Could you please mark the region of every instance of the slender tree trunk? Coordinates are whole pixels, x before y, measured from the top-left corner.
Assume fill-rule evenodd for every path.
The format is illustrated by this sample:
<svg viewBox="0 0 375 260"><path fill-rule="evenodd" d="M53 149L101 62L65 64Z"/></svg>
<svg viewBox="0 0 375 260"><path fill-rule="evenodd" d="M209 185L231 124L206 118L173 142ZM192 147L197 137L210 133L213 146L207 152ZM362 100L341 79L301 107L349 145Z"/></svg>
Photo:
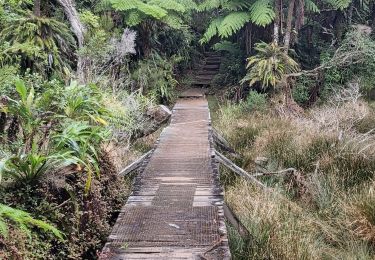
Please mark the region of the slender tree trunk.
<svg viewBox="0 0 375 260"><path fill-rule="evenodd" d="M291 36L292 28L293 15L294 13L295 0L290 0L288 8L288 13L286 25L286 30L285 34L284 41L285 52L287 53L289 49L290 45Z"/></svg>
<svg viewBox="0 0 375 260"><path fill-rule="evenodd" d="M72 30L77 38L78 46L81 47L84 45L84 35L86 30L84 26L81 22L77 11L75 7L75 3L74 0L57 0L57 1L63 8L64 12L68 19L70 23Z"/></svg>
<svg viewBox="0 0 375 260"><path fill-rule="evenodd" d="M348 25L351 25L352 24L352 20L354 7L354 3L352 2L351 2L348 9L348 19L347 17L348 21Z"/></svg>
<svg viewBox="0 0 375 260"><path fill-rule="evenodd" d="M372 3L371 12L371 26L374 34L375 28L375 2Z"/></svg>
<svg viewBox="0 0 375 260"><path fill-rule="evenodd" d="M303 0L299 0L298 3L298 5L296 9L296 20L295 27L297 31L297 32L301 29L304 24L304 20L305 16L304 9L305 1Z"/></svg>
<svg viewBox="0 0 375 260"><path fill-rule="evenodd" d="M290 45L294 45L298 40L298 38L299 32L304 24L305 13L304 12L305 4L305 0L297 0L297 2L295 6L295 23L294 30L295 28L295 33L292 34L290 38Z"/></svg>
<svg viewBox="0 0 375 260"><path fill-rule="evenodd" d="M57 1L63 8L64 12L68 19L70 23L72 30L75 35L77 39L78 47L81 48L84 46L84 35L86 31L86 29L79 19L79 16L77 11L75 7L75 3L74 0L57 0ZM85 83L86 78L85 73L86 62L85 61L82 56L78 56L77 65L77 76L78 80L82 83Z"/></svg>
<svg viewBox="0 0 375 260"><path fill-rule="evenodd" d="M273 42L276 44L280 43L279 42L279 30L280 26L281 8L281 0L276 0L275 3L275 16L274 23L273 38Z"/></svg>
<svg viewBox="0 0 375 260"><path fill-rule="evenodd" d="M246 53L248 56L251 52L252 48L252 24L250 23L249 22L246 26L245 32L246 36L245 39L246 37Z"/></svg>
<svg viewBox="0 0 375 260"><path fill-rule="evenodd" d="M41 0L34 0L33 14L38 17L42 16L41 15Z"/></svg>
<svg viewBox="0 0 375 260"><path fill-rule="evenodd" d="M344 21L345 23L344 16L344 15L342 11L341 10L337 10L336 12L336 16L335 16L333 28L334 28L334 35L336 38L336 43L340 43L343 36L344 31L345 27Z"/></svg>
<svg viewBox="0 0 375 260"><path fill-rule="evenodd" d="M7 117L6 113L2 112L0 114L0 137L3 133L4 134L5 129L7 121ZM1 141L1 136L0 139Z"/></svg>

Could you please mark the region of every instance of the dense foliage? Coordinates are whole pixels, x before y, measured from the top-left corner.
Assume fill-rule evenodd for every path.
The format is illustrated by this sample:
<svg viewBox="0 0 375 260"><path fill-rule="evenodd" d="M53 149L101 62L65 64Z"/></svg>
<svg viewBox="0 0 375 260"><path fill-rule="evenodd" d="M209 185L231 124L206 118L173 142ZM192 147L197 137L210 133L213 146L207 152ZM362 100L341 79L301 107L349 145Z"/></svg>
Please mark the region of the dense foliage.
<svg viewBox="0 0 375 260"><path fill-rule="evenodd" d="M242 238L228 225L234 259L371 259L374 255L374 209L373 182L375 167L373 144L375 86L372 75L375 67L375 1L365 0L98 0L0 0L0 259L95 259L104 244L120 208L129 192L131 179L118 177L117 172L136 156L150 147L149 140L136 140L157 128L156 106L162 104L172 106L179 90L196 84L196 72L203 68L205 57L213 52L220 55L221 61L207 91L218 101L211 104L215 124L238 153L234 160L277 192L265 194L250 184L244 183L224 172L221 178L228 195L227 200L251 233L251 238ZM282 175L274 174L286 168L294 170ZM256 173L260 166L267 174Z"/></svg>

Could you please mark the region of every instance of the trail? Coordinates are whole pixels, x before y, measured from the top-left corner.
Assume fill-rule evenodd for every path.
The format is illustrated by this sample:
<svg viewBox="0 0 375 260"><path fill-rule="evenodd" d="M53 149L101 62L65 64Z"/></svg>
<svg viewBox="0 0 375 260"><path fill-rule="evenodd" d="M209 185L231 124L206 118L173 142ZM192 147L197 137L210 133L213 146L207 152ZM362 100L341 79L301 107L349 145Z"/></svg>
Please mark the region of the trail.
<svg viewBox="0 0 375 260"><path fill-rule="evenodd" d="M223 192L219 183L218 169L212 157L214 150L213 146L210 116L207 101L203 93L197 89L191 89L182 93L174 107L170 125L164 129L152 155L142 173L137 176L134 183L132 193L127 202L123 207L106 245L103 250L101 259L230 259L223 209Z"/></svg>

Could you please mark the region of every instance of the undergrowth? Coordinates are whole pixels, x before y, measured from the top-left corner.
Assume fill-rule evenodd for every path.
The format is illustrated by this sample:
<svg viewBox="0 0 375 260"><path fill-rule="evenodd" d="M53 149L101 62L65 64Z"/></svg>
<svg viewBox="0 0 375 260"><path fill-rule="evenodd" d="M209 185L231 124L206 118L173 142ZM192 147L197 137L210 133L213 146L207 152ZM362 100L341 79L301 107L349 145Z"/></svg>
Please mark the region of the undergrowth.
<svg viewBox="0 0 375 260"><path fill-rule="evenodd" d="M240 156L232 160L252 174L267 172L272 174L261 175L257 178L272 189L265 191L241 180L229 171L222 171L222 180L226 188L226 200L250 232L250 237L242 239L233 228L229 228L231 251L234 259L373 259L375 252L375 209L374 205L375 139L372 126L375 122L372 116L374 112L373 108L359 98L348 100L342 97L346 93L341 93L341 99L333 98L331 103L308 110L301 117L288 117L280 116L270 107L248 111L244 103L236 104L227 103L217 109L218 115L214 115L214 125L225 137ZM293 171L276 174L276 172L292 167Z"/></svg>

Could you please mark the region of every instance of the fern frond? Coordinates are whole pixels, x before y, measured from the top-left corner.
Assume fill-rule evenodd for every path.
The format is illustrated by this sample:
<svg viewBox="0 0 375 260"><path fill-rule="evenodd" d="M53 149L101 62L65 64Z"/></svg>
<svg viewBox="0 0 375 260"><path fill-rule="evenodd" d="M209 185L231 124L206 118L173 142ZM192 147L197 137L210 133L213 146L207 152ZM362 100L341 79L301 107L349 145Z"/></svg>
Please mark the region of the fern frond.
<svg viewBox="0 0 375 260"><path fill-rule="evenodd" d="M250 7L251 6L249 2L250 1L244 0L235 0L231 1L227 1L222 5L223 9L231 11L238 11L243 10Z"/></svg>
<svg viewBox="0 0 375 260"><path fill-rule="evenodd" d="M238 44L228 41L222 41L213 45L213 49L216 51L225 51L230 53L235 54L240 52L240 48Z"/></svg>
<svg viewBox="0 0 375 260"><path fill-rule="evenodd" d="M142 22L141 14L137 11L135 10L130 12L129 12L125 18L125 23L130 26L135 26Z"/></svg>
<svg viewBox="0 0 375 260"><path fill-rule="evenodd" d="M150 5L158 6L166 10L170 10L181 13L184 13L186 10L185 6L181 4L174 0L152 0L147 3Z"/></svg>
<svg viewBox="0 0 375 260"><path fill-rule="evenodd" d="M306 11L310 12L319 13L320 11L319 7L311 0L305 0L305 5Z"/></svg>
<svg viewBox="0 0 375 260"><path fill-rule="evenodd" d="M352 1L353 0L326 0L330 5L336 9L338 9L342 10L348 7Z"/></svg>
<svg viewBox="0 0 375 260"><path fill-rule="evenodd" d="M216 35L218 34L218 29L221 24L223 20L223 18L222 17L218 17L211 21L211 22L207 29L202 38L199 42L202 44L207 43Z"/></svg>
<svg viewBox="0 0 375 260"><path fill-rule="evenodd" d="M115 9L119 11L127 11L136 9L145 14L157 19L161 19L167 15L167 11L160 7L156 5L146 4L139 0L111 0L112 6Z"/></svg>
<svg viewBox="0 0 375 260"><path fill-rule="evenodd" d="M161 21L166 24L170 27L176 29L181 29L183 24L183 23L182 19L178 16L176 15L170 14L166 16L161 20Z"/></svg>
<svg viewBox="0 0 375 260"><path fill-rule="evenodd" d="M58 239L63 239L62 233L54 227L47 223L43 221L32 218L29 213L21 210L15 209L5 205L0 204L0 235L7 237L8 232L8 228L5 219L7 219L15 223L24 232L29 235L30 233L28 226L34 226L42 229L45 231L53 233Z"/></svg>
<svg viewBox="0 0 375 260"><path fill-rule="evenodd" d="M218 28L218 32L220 37L224 37L224 38L228 37L232 35L243 27L246 23L250 21L251 18L248 12L232 12L226 16Z"/></svg>
<svg viewBox="0 0 375 260"><path fill-rule="evenodd" d="M135 9L139 6L143 5L144 3L140 0L109 0L112 5L113 8L120 11L126 11L130 10Z"/></svg>
<svg viewBox="0 0 375 260"><path fill-rule="evenodd" d="M201 11L207 11L215 9L219 9L222 5L222 4L226 2L227 1L219 0L204 0L203 2L198 5L198 10Z"/></svg>
<svg viewBox="0 0 375 260"><path fill-rule="evenodd" d="M250 9L250 17L252 22L259 26L265 26L271 23L275 17L275 13L271 4L270 0L258 0L253 3L253 4Z"/></svg>
<svg viewBox="0 0 375 260"><path fill-rule="evenodd" d="M196 2L193 0L175 0L175 1L184 6L186 10L198 10L198 6Z"/></svg>

